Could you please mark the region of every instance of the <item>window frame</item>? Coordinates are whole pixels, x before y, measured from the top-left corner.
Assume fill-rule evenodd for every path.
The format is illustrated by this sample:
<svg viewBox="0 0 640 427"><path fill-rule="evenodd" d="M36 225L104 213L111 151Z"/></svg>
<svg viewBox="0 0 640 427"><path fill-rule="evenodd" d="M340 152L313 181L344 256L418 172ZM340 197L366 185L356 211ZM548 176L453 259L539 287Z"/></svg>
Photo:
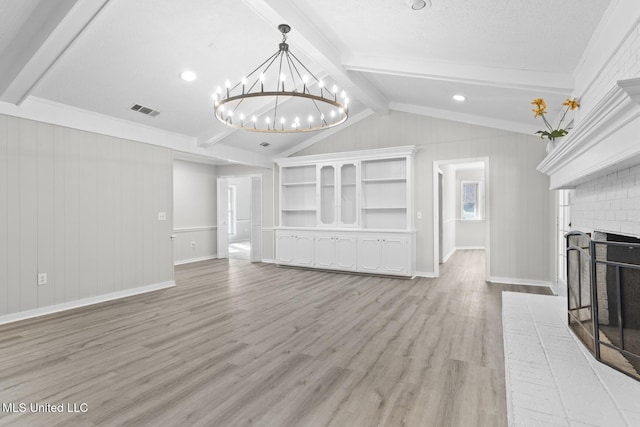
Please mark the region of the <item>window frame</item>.
<svg viewBox="0 0 640 427"><path fill-rule="evenodd" d="M460 180L460 221L484 221L484 185L483 180ZM465 217L466 212L464 208L465 202L464 198L465 192L464 193L465 185L472 184L476 186L475 203L475 212L473 218Z"/></svg>

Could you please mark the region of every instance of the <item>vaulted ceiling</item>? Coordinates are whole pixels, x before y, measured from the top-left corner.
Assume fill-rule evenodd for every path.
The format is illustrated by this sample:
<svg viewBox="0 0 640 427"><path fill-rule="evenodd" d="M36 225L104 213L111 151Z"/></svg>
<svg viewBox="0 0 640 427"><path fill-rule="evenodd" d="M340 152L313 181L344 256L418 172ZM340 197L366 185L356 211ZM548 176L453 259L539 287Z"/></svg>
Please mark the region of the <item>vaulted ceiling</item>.
<svg viewBox="0 0 640 427"><path fill-rule="evenodd" d="M259 164L296 151L296 147L324 138L332 130L301 134L264 134L230 130L213 118L211 95L216 87L227 80L238 80L276 50L281 37L276 25L286 23L293 27L288 39L292 50L314 71L329 78L348 92L351 99L349 124L374 113L398 110L532 134L539 125L532 118L530 100L543 96L550 106L559 105L573 91L573 74L590 39L611 2L607 0L551 0L525 1L503 0L431 0L431 7L412 11L407 0L133 0L0 0L0 112L47 110L50 117L70 111L91 113L94 117L167 133L178 150L207 156ZM144 105L160 112L155 118L131 111L132 104ZM178 75L187 68L198 75L194 82L183 82ZM454 93L468 97L464 103L452 100Z"/></svg>

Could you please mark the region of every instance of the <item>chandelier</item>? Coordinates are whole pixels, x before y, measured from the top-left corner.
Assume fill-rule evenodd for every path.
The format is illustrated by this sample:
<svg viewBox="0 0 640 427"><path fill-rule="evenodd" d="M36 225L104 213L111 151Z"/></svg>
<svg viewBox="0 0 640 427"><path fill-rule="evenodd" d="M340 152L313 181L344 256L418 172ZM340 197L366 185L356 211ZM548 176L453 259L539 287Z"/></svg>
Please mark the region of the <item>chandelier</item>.
<svg viewBox="0 0 640 427"><path fill-rule="evenodd" d="M290 50L286 42L288 33L291 29L290 25L282 24L277 27L282 35L282 40L277 51L234 85L227 81L224 88L218 87L214 96L215 115L218 120L227 126L238 129L257 132L280 133L307 132L331 128L344 122L348 117L348 107L349 99L344 91L340 91L337 85L327 86L323 80L316 77Z"/></svg>

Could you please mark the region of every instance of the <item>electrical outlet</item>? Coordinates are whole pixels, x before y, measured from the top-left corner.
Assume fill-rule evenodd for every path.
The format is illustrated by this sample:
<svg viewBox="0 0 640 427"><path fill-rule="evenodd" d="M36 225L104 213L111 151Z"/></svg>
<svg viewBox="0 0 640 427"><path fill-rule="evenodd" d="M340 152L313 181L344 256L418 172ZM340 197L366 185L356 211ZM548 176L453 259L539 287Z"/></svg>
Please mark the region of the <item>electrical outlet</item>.
<svg viewBox="0 0 640 427"><path fill-rule="evenodd" d="M195 241L191 241L191 247L194 248L195 248L196 244L196 243Z"/></svg>
<svg viewBox="0 0 640 427"><path fill-rule="evenodd" d="M422 213L423 212L419 211L417 213L417 219L422 219Z"/></svg>
<svg viewBox="0 0 640 427"><path fill-rule="evenodd" d="M165 221L167 219L166 212L158 212L158 220L161 221Z"/></svg>
<svg viewBox="0 0 640 427"><path fill-rule="evenodd" d="M40 285L46 285L48 280L47 277L47 273L39 273L37 276L37 284Z"/></svg>

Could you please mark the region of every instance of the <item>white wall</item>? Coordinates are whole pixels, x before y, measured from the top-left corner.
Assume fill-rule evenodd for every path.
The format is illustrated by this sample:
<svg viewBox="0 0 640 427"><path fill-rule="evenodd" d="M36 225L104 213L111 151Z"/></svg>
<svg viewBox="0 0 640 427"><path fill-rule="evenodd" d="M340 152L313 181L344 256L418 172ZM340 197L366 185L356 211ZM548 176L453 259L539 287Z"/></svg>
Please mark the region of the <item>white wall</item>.
<svg viewBox="0 0 640 427"><path fill-rule="evenodd" d="M214 258L217 253L217 247L216 182L217 176L216 166L200 163L175 159L173 164L174 176L173 186L174 200L174 236L174 263L179 264L195 261Z"/></svg>
<svg viewBox="0 0 640 427"><path fill-rule="evenodd" d="M442 215L442 231L443 235L441 259L446 262L451 255L455 252L456 246L456 217L455 202L456 192L455 188L456 178L456 174L455 167L450 164L440 165L443 172Z"/></svg>
<svg viewBox="0 0 640 427"><path fill-rule="evenodd" d="M593 37L576 73L576 88L574 95L580 97L582 101L576 121L585 116L610 89L615 85L617 80L640 77L640 3L636 0L619 0L610 7ZM572 228L587 232L598 230L640 236L640 165L617 171L577 186L571 207L571 218ZM640 143L640 137L636 134L637 143Z"/></svg>
<svg viewBox="0 0 640 427"><path fill-rule="evenodd" d="M457 221L456 222L456 249L474 248L485 248L485 224L484 219L480 221L476 220L470 221L465 221L461 220L461 187L462 181L484 181L484 168L477 169L457 169L455 183L455 209Z"/></svg>
<svg viewBox="0 0 640 427"><path fill-rule="evenodd" d="M572 228L585 232L590 232L597 230L630 235L640 236L640 165L634 167L621 170L578 186L575 189L570 211Z"/></svg>
<svg viewBox="0 0 640 427"><path fill-rule="evenodd" d="M615 0L608 8L590 42L575 72L575 89L573 95L581 100L581 106L576 112L576 124L580 121L615 84L619 80L632 78L640 76L640 57L638 53L640 49L640 3L636 0Z"/></svg>
<svg viewBox="0 0 640 427"><path fill-rule="evenodd" d="M268 169L256 167L240 165L224 165L218 167L218 177L224 177L242 176L253 175L260 175L262 178L262 257L264 262L273 262L275 257L274 236L274 205L275 199L274 176L273 169Z"/></svg>
<svg viewBox="0 0 640 427"><path fill-rule="evenodd" d="M251 220L250 216L251 212L251 179L248 177L244 177L240 178L230 178L227 184L236 186L236 235L229 235L229 242L245 241L250 239L250 234Z"/></svg>
<svg viewBox="0 0 640 427"><path fill-rule="evenodd" d="M172 153L169 149L9 116L0 115L0 316L29 311L173 281L173 269L171 243L172 205ZM48 273L48 285L37 286L37 273ZM166 212L167 220L158 221L158 212Z"/></svg>
<svg viewBox="0 0 640 427"><path fill-rule="evenodd" d="M491 245L490 274L493 280L526 283L549 283L553 276L554 254L553 240L554 200L549 188L549 178L536 171L536 167L545 156L545 147L537 137L457 122L393 111L385 115L375 114L338 132L296 154L301 155L357 150L402 145L416 145L419 149L416 159L415 180L415 209L423 213L422 220L416 220L417 236L417 271L429 273L434 271L433 258L433 161L466 158L488 157L490 166L490 212L491 234L488 238Z"/></svg>

